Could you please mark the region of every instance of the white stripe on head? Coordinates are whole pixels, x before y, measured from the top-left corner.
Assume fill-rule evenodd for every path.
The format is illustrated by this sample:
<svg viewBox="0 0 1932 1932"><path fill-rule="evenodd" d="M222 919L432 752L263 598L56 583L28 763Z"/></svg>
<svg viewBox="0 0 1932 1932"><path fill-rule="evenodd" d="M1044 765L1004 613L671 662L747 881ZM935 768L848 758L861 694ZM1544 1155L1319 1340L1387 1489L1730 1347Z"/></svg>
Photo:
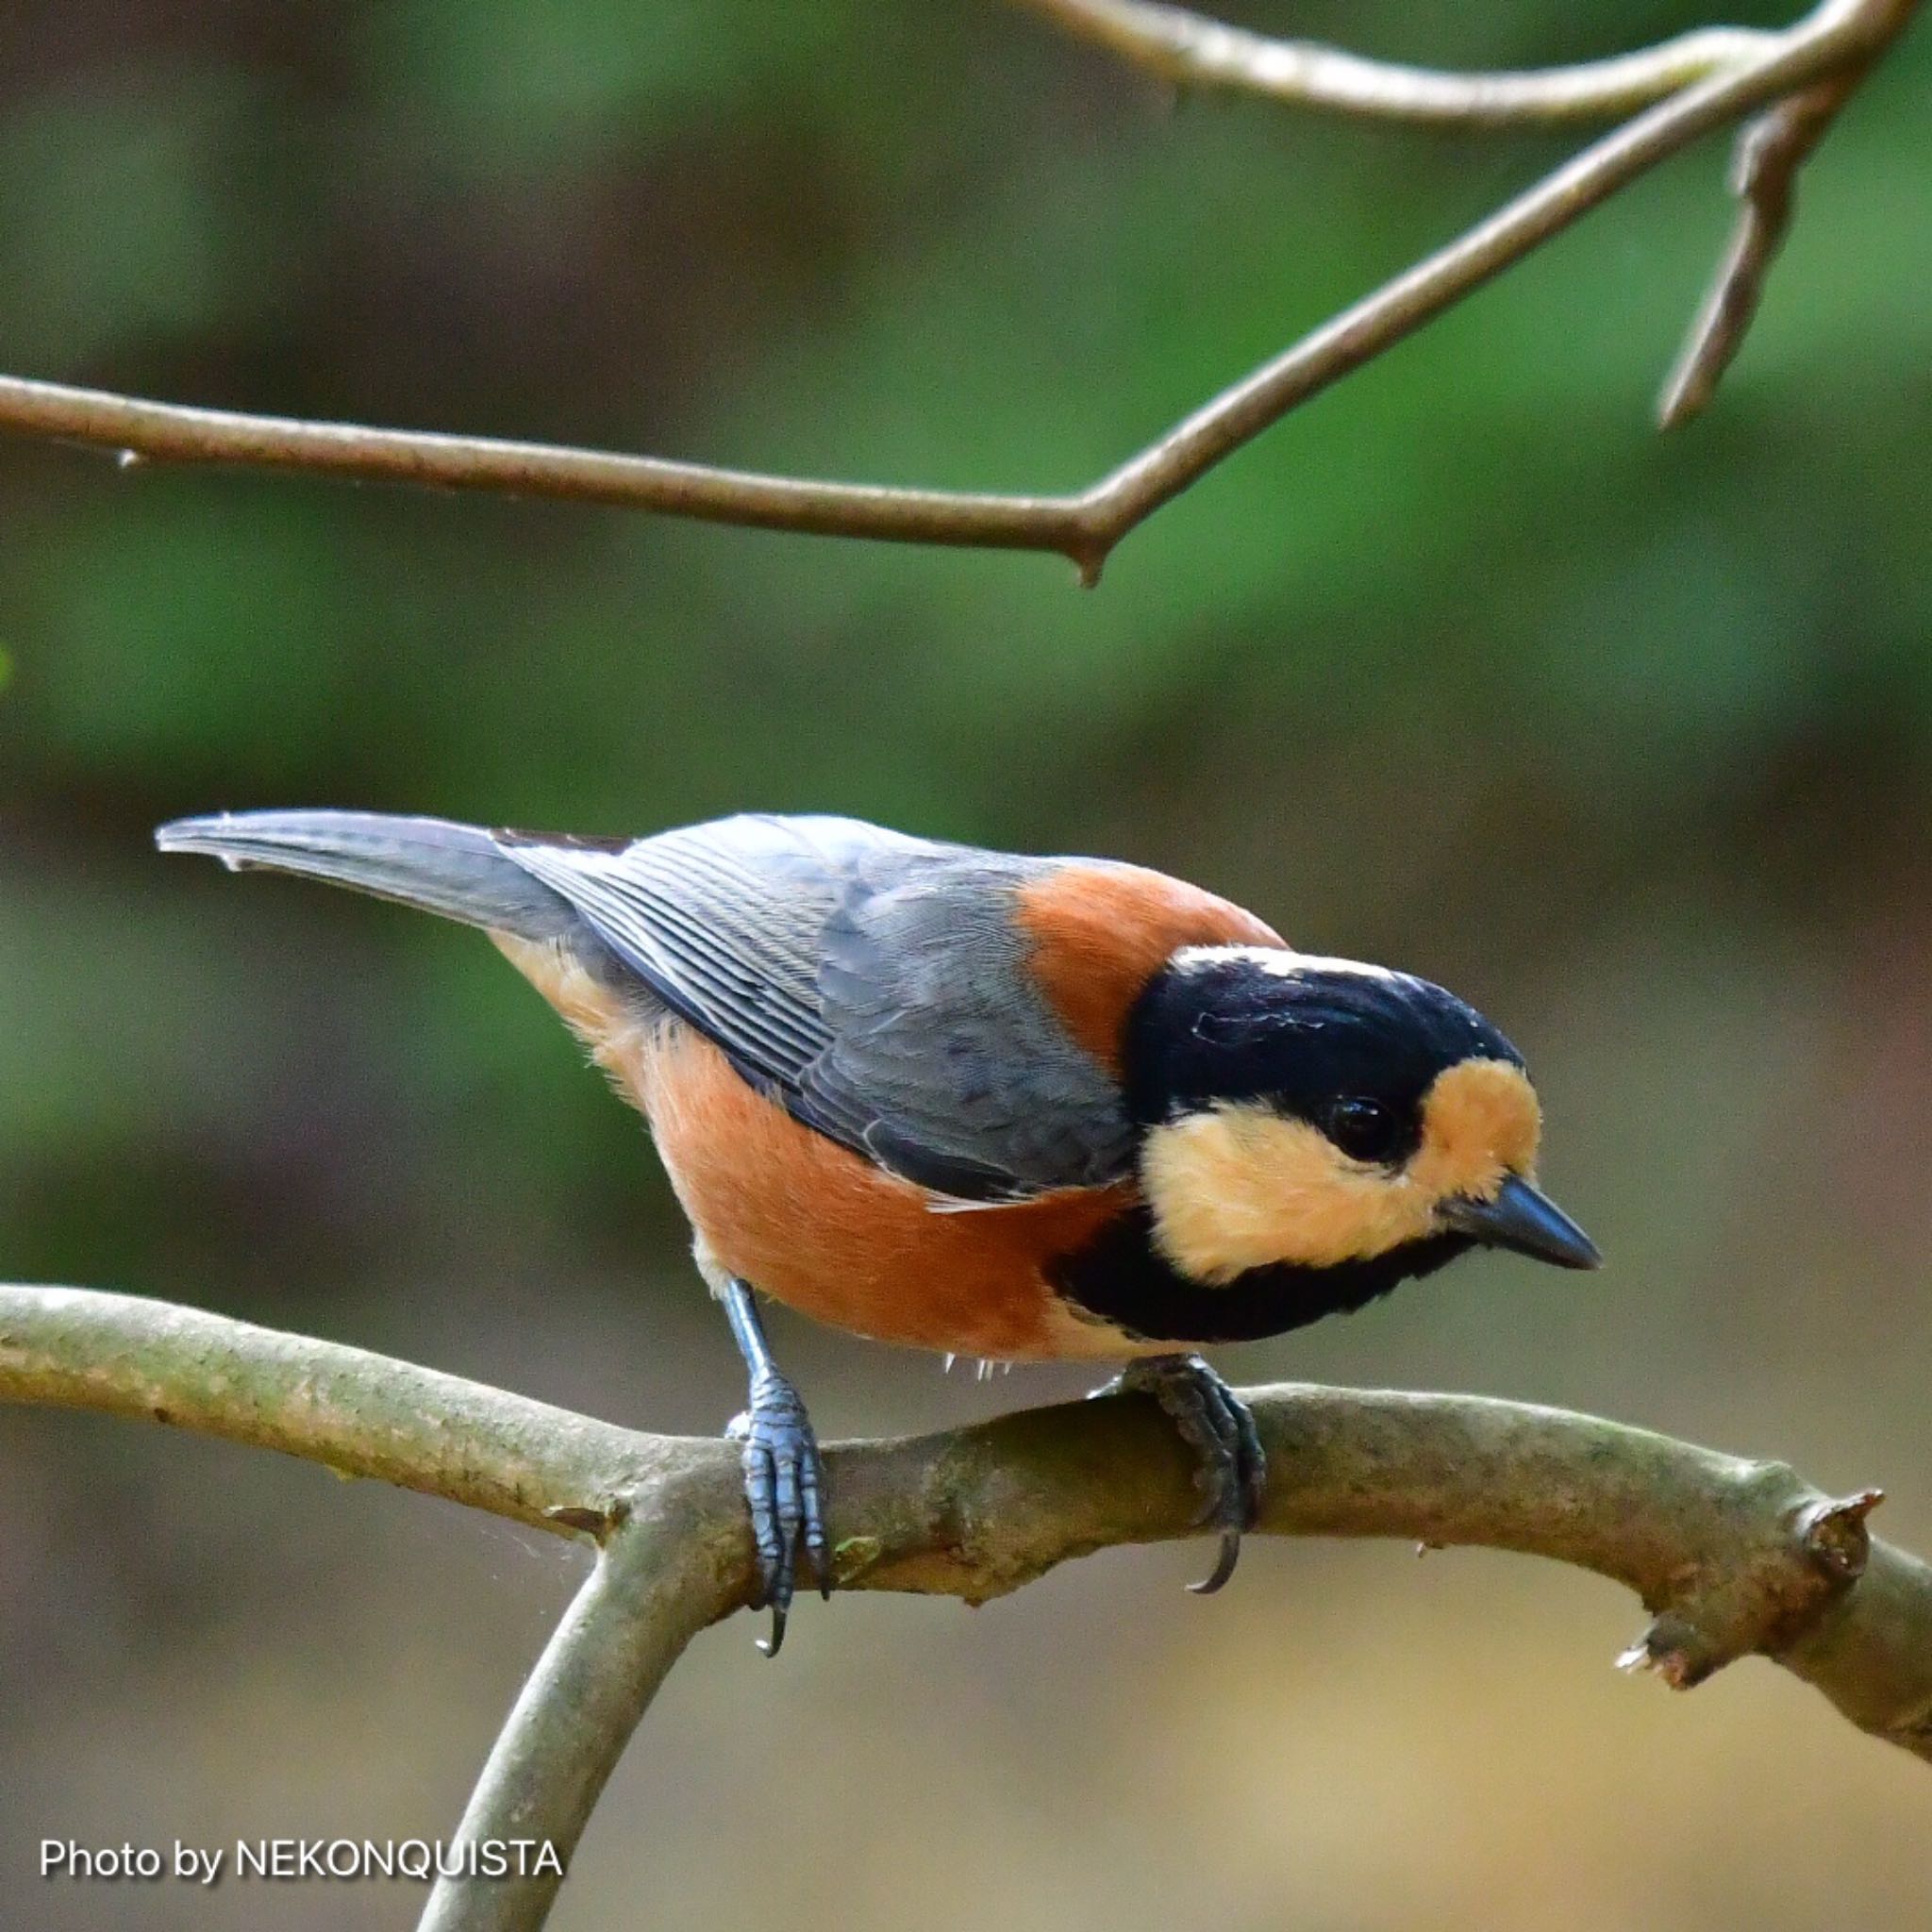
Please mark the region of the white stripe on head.
<svg viewBox="0 0 1932 1932"><path fill-rule="evenodd" d="M1191 945L1177 950L1169 963L1174 970L1183 973L1208 971L1219 965L1245 963L1275 976L1289 977L1310 974L1339 974L1391 980L1401 976L1385 967L1374 963L1301 953L1291 948L1252 945Z"/></svg>

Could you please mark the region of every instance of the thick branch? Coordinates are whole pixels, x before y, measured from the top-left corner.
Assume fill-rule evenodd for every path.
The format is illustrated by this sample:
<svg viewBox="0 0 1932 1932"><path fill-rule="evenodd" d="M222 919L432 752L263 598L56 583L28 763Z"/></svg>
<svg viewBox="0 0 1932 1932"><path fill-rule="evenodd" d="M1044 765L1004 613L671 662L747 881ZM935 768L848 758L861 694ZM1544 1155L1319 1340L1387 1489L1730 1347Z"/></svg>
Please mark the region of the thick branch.
<svg viewBox="0 0 1932 1932"><path fill-rule="evenodd" d="M344 1474L375 1476L601 1544L596 1564L510 1713L458 1830L460 1840L545 1840L566 1862L637 1723L693 1633L751 1600L758 1585L734 1448L721 1442L640 1434L391 1358L152 1301L60 1288L0 1287L0 1398L137 1416L303 1457ZM1591 1417L1475 1398L1282 1387L1250 1394L1271 1459L1264 1531L1488 1545L1574 1562L1630 1586L1654 1616L1624 1659L1685 1687L1741 1655L1762 1653L1813 1684L1860 1727L1932 1759L1932 1567L1867 1536L1875 1491L1830 1500L1781 1465L1748 1462ZM1190 1459L1173 1430L1143 1397L1022 1412L946 1436L834 1447L828 1469L838 1586L992 1598L1093 1549L1194 1534ZM421 1923L432 1932L538 1932L559 1883L547 1870L528 1876L440 1881Z"/></svg>
<svg viewBox="0 0 1932 1932"><path fill-rule="evenodd" d="M351 1476L373 1477L551 1530L600 1529L622 1497L682 1467L688 1443L632 1432L535 1401L367 1352L247 1324L197 1309L153 1300L63 1288L0 1286L0 1399L110 1412L284 1452Z"/></svg>
<svg viewBox="0 0 1932 1932"><path fill-rule="evenodd" d="M1907 22L1917 0L1826 0L1786 32L1683 42L1584 73L1602 104L1652 99L1673 75L1682 84L1461 238L1415 265L1219 395L1086 491L1059 496L936 491L799 479L584 449L235 413L0 376L0 430L119 449L125 459L217 463L608 504L727 524L900 541L1061 552L1092 582L1110 550L1145 518L1279 418L1410 334L1681 148L1768 104L1863 72ZM1386 112L1421 87L1500 85L1507 76L1451 78L1372 68L1361 89ZM1142 22L1146 14L1109 0L1035 0L1058 16ZM1558 80L1544 74L1512 79L1554 100ZM1192 21L1195 35L1232 31L1157 9L1158 21ZM1503 118L1535 118L1525 105Z"/></svg>
<svg viewBox="0 0 1932 1932"><path fill-rule="evenodd" d="M1779 36L1768 31L1715 27L1688 33L1652 48L1574 66L1517 72L1452 73L1371 59L1321 43L1266 36L1176 7L1144 0L1019 0L1076 37L1099 45L1174 85L1257 94L1298 107L1432 125L1501 127L1619 118L1770 50Z"/></svg>
<svg viewBox="0 0 1932 1932"><path fill-rule="evenodd" d="M1655 1615L1642 1657L1684 1685L1741 1656L1761 1652L1806 1677L1861 1727L1932 1759L1932 1567L1865 1536L1871 1492L1835 1502L1780 1465L1745 1461L1600 1419L1479 1398L1282 1386L1251 1395L1272 1458L1264 1532L1485 1545L1569 1561L1628 1585ZM569 1534L591 1533L614 1552L632 1527L687 1547L651 1589L661 1603L674 1573L692 1590L681 1619L651 1640L667 1664L688 1623L750 1602L758 1582L734 1449L724 1442L639 1434L390 1358L161 1303L72 1289L0 1287L0 1399L103 1409L270 1447ZM1096 1548L1189 1537L1194 1503L1186 1452L1148 1402L1125 1398L1021 1412L979 1427L908 1441L841 1445L828 1452L839 1586L993 1598Z"/></svg>

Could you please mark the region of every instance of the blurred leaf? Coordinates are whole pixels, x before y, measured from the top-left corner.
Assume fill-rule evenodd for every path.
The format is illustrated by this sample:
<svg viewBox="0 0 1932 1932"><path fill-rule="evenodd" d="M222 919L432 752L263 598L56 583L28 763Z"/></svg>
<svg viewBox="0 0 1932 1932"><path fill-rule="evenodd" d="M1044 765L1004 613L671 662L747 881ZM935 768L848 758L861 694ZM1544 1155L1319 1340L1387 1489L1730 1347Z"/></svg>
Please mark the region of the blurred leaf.
<svg viewBox="0 0 1932 1932"><path fill-rule="evenodd" d="M51 88L10 108L0 122L0 318L15 362L61 374L138 345L180 339L252 308L257 292L247 278L253 241L231 222L224 177L232 172L250 96L240 75L185 66L153 68L86 87Z"/></svg>
<svg viewBox="0 0 1932 1932"><path fill-rule="evenodd" d="M239 771L272 769L314 742L338 700L352 660L361 590L344 533L293 493L258 487L213 505L189 501L185 478L146 478L135 472L99 514L43 536L37 551L39 647L23 692L42 750L81 756L126 778L142 772L155 783L175 769L228 761Z"/></svg>
<svg viewBox="0 0 1932 1932"><path fill-rule="evenodd" d="M835 6L771 8L746 0L624 0L592 7L576 0L475 0L458 8L441 0L405 0L365 17L368 70L385 91L406 96L436 112L468 153L451 158L498 169L541 158L558 142L648 137L683 119L746 112L838 56L844 18Z"/></svg>

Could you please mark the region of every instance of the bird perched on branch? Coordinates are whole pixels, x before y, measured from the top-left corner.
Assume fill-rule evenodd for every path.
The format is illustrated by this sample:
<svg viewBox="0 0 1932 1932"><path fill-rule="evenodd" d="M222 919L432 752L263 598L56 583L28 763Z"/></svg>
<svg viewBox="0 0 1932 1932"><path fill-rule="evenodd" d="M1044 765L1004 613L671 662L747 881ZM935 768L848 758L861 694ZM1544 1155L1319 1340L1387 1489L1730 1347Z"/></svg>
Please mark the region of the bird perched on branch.
<svg viewBox="0 0 1932 1932"><path fill-rule="evenodd" d="M750 1374L749 1407L735 1424L776 1652L803 1550L823 1591L830 1579L819 1452L803 1401L771 1358L753 1289L829 1324L882 1341L987 1358L1124 1360L1116 1387L1152 1393L1199 1457L1204 1523L1221 1531L1221 1557L1202 1590L1224 1583L1259 1503L1264 1463L1251 1416L1195 1349L1278 1333L1366 1303L1485 1242L1576 1269L1598 1264L1591 1241L1533 1185L1541 1113L1520 1054L1491 1023L1436 984L1380 967L1297 953L1254 914L1194 886L1124 862L1016 856L925 841L843 818L745 815L628 841L539 836L409 817L296 809L187 819L159 829L160 847L324 879L481 927L562 1016L649 1125Z"/></svg>

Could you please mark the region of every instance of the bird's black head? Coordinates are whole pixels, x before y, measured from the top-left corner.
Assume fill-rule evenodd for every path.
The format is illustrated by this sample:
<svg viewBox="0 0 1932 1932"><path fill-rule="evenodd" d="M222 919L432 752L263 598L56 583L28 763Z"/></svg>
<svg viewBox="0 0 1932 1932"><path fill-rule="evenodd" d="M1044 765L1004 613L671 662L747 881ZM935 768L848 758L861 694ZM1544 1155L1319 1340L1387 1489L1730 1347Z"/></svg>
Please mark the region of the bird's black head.
<svg viewBox="0 0 1932 1932"><path fill-rule="evenodd" d="M1206 1286L1225 1284L1258 1267L1346 1268L1375 1261L1377 1275L1424 1272L1476 1241L1511 1247L1565 1266L1596 1266L1595 1248L1533 1185L1541 1111L1518 1051L1489 1021L1438 985L1384 969L1264 947L1186 948L1154 978L1130 1014L1122 1054L1128 1108L1141 1133L1140 1174L1158 1247L1178 1273Z"/></svg>

